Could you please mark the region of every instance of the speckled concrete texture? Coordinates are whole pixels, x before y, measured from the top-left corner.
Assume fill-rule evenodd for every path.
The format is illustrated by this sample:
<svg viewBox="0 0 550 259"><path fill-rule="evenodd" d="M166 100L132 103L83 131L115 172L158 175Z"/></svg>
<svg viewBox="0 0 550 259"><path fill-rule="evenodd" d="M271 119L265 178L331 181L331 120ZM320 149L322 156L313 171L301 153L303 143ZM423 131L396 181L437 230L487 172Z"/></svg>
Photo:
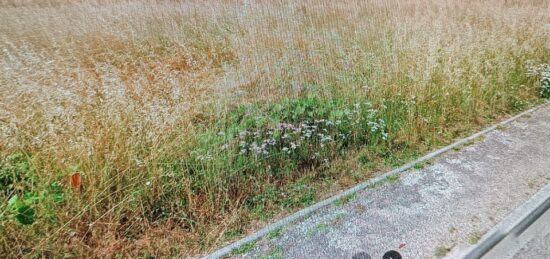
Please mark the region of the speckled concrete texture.
<svg viewBox="0 0 550 259"><path fill-rule="evenodd" d="M532 239L527 243L516 253L508 258L550 258L550 232L545 235Z"/></svg>
<svg viewBox="0 0 550 259"><path fill-rule="evenodd" d="M539 258L543 259L550 258L550 210L546 210L546 212L529 225L527 228L517 233L512 233L508 235L482 257L484 259L505 259L528 258Z"/></svg>
<svg viewBox="0 0 550 259"><path fill-rule="evenodd" d="M550 181L550 107L545 106L529 116L518 119L504 128L490 133L476 143L442 156L420 170L412 170L403 174L399 181L359 192L347 204L335 205L319 210L306 219L287 226L277 238L259 240L251 251L238 257L253 258L262 257L281 258L351 258L356 252L365 251L375 258L382 258L384 251L397 250L406 258L439 258L457 249L463 249L478 241L482 235Z"/></svg>

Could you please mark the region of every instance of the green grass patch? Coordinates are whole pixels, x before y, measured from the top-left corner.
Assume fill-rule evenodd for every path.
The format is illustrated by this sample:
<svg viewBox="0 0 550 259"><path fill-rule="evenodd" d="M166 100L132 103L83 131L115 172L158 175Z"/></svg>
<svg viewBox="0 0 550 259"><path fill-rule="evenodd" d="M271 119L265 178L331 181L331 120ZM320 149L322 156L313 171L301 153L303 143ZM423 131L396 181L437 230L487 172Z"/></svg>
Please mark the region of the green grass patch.
<svg viewBox="0 0 550 259"><path fill-rule="evenodd" d="M307 236L312 236L316 234L324 231L329 228L329 224L323 223L319 223L314 226L314 227L309 229L306 233Z"/></svg>
<svg viewBox="0 0 550 259"><path fill-rule="evenodd" d="M235 248L232 252L232 255L242 255L247 253L254 249L256 246L256 242L254 241L242 245L236 249Z"/></svg>
<svg viewBox="0 0 550 259"><path fill-rule="evenodd" d="M468 237L468 243L472 245L478 243L481 238L482 238L483 234L484 233L477 231L473 231L475 232L470 233Z"/></svg>
<svg viewBox="0 0 550 259"><path fill-rule="evenodd" d="M283 249L279 246L277 246L277 247L273 249L267 254L260 257L262 259L282 259L283 257Z"/></svg>
<svg viewBox="0 0 550 259"><path fill-rule="evenodd" d="M333 205L337 207L343 206L344 205L356 199L357 199L357 193L353 193L353 194L348 195L341 198L335 201Z"/></svg>
<svg viewBox="0 0 550 259"><path fill-rule="evenodd" d="M369 188L373 189L384 185L387 184L392 184L398 182L400 179L400 174L394 174L389 176L377 182L370 185Z"/></svg>
<svg viewBox="0 0 550 259"><path fill-rule="evenodd" d="M267 238L270 240L275 239L279 237L284 233L284 229L281 227L279 228L278 228L272 231L267 234Z"/></svg>
<svg viewBox="0 0 550 259"><path fill-rule="evenodd" d="M434 254L436 257L437 258L442 258L446 256L452 249L452 247L444 246L440 246L436 247Z"/></svg>
<svg viewBox="0 0 550 259"><path fill-rule="evenodd" d="M241 229L233 229L224 233L224 238L225 236L226 240L232 240L242 235L243 233Z"/></svg>

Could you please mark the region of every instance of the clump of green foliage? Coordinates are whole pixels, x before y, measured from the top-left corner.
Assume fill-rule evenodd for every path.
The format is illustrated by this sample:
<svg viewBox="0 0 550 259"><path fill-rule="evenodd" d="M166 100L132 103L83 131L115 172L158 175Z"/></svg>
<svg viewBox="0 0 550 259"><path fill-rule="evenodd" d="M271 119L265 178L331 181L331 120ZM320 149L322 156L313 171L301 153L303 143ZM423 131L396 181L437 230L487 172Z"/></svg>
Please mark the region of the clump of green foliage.
<svg viewBox="0 0 550 259"><path fill-rule="evenodd" d="M194 172L202 170L207 171L214 160L222 158L227 171L240 171L246 175L246 171L255 172L254 178L261 172L274 176L284 172L309 167L313 167L326 163L335 156L344 155L349 148L364 145L375 145L386 140L388 136L384 119L380 117L379 111L367 102L350 104L338 99L326 100L315 98L306 98L302 99L289 100L263 107L256 105L244 105L229 114L226 120L212 130L205 132L199 136L199 147L192 152L187 169Z"/></svg>
<svg viewBox="0 0 550 259"><path fill-rule="evenodd" d="M542 74L541 83L541 96L544 98L550 98L550 64Z"/></svg>
<svg viewBox="0 0 550 259"><path fill-rule="evenodd" d="M531 65L529 68L529 75L536 77L539 81L540 85L540 90L539 92L541 97L546 98L550 98L550 64L549 64L543 63L545 64Z"/></svg>
<svg viewBox="0 0 550 259"><path fill-rule="evenodd" d="M383 117L385 106L376 107L368 102L353 102L337 99L324 99L308 97L299 99L288 99L278 103L265 105L259 104L245 105L238 107L215 125L198 135L196 148L192 150L187 158L164 165L163 186L173 186L173 188L165 188L160 202L172 200L173 195L182 195L173 190L179 185L173 183L184 181L191 184L195 195L206 195L205 201L222 210L231 203L225 202L232 196L239 193L247 197L245 204L255 216L266 219L265 211L268 206L287 208L295 208L310 204L315 200L315 189L305 180L299 180L303 172L307 170L328 168L333 159L344 157L348 151L364 146L386 145L388 139L387 126ZM169 205L164 204L160 207L182 208L192 223L188 200L183 199L182 203ZM244 190L242 186L255 186ZM285 185L284 191L277 188ZM220 191L212 192L215 188Z"/></svg>
<svg viewBox="0 0 550 259"><path fill-rule="evenodd" d="M51 221L55 221L58 211L58 205L61 205L65 200L64 194L61 186L56 182L52 182L41 191L37 191L33 179L35 177L35 171L32 165L32 158L24 153L17 153L6 157L0 163L0 188L2 192L0 196L7 199L7 204L0 213L0 218L12 218L17 222L23 225L32 225L39 216Z"/></svg>

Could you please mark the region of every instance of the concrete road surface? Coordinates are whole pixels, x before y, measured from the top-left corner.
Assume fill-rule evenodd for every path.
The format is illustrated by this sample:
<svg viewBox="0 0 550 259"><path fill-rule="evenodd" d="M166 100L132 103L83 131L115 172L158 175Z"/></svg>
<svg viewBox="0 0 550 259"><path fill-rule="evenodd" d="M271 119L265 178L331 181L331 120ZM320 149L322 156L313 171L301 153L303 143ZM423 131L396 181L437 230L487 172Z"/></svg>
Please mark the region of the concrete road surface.
<svg viewBox="0 0 550 259"><path fill-rule="evenodd" d="M526 229L521 231L518 235L512 234L508 235L486 254L481 258L488 259L514 259L518 258L541 259L550 259L550 210L546 210L546 212L535 221L529 225Z"/></svg>

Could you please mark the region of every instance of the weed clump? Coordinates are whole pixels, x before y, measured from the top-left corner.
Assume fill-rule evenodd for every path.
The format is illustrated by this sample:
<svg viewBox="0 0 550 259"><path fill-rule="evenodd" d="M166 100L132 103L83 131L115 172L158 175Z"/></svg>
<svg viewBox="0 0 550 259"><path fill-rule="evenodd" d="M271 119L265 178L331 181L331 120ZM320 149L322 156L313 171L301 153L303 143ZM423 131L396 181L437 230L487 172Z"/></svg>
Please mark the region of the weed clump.
<svg viewBox="0 0 550 259"><path fill-rule="evenodd" d="M539 81L540 85L540 89L539 93L541 97L548 99L550 99L550 64L540 64L536 66L531 65L529 69L529 74L532 76L536 76Z"/></svg>

